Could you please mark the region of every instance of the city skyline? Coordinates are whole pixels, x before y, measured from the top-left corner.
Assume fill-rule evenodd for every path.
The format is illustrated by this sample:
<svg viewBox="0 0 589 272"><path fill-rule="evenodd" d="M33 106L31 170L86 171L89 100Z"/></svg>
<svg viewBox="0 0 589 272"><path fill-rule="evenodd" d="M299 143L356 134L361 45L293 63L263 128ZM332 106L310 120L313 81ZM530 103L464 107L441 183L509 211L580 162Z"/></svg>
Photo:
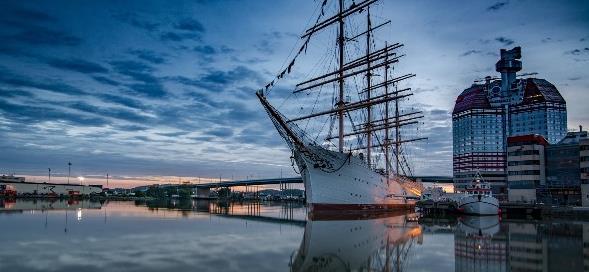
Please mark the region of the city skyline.
<svg viewBox="0 0 589 272"><path fill-rule="evenodd" d="M4 155L0 162L0 172L42 176L50 167L56 175L67 172L67 161L73 162L72 176L90 176L108 173L115 176L172 176L209 177L293 175L288 148L275 131L253 93L265 85L279 71L312 12L320 3L309 1L308 5L285 1L259 1L244 3L236 1L158 2L129 1L121 4L64 2L3 2L0 34L6 42L0 45L0 138ZM392 41L404 43L406 56L400 69L418 74L410 83L425 117L422 134L431 138L414 151L416 173L420 175L452 175L452 142L451 113L455 97L476 80L488 75L498 76L494 66L501 48L522 47L523 72L533 72L555 84L567 102L569 129L577 129L578 125L589 126L588 110L584 103L589 97L589 72L586 68L589 61L589 5L582 1L565 3L520 1L474 3L419 1L409 3L387 2L381 5L381 12L391 16L393 22L384 32Z"/></svg>

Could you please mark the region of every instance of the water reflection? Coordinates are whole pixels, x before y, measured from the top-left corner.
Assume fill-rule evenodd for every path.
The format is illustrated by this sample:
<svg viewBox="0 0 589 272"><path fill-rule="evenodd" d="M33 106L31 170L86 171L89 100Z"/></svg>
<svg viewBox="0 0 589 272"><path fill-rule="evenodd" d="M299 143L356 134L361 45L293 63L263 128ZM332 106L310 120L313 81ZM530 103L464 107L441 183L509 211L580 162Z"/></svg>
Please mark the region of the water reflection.
<svg viewBox="0 0 589 272"><path fill-rule="evenodd" d="M0 213L5 212L39 211L52 210L68 210L91 209L101 209L105 201L91 200L69 199L41 199L43 200L35 199L0 199Z"/></svg>
<svg viewBox="0 0 589 272"><path fill-rule="evenodd" d="M506 257L507 255L505 235L500 230L500 220L499 216L464 216L459 219L455 234L455 255L456 271L506 271Z"/></svg>
<svg viewBox="0 0 589 272"><path fill-rule="evenodd" d="M370 214L367 218L365 214L355 215L339 214L337 215L315 216L306 223L304 237L291 265L291 271L401 271L405 265L406 257L412 249L414 243L421 243L422 236L421 228L414 219L417 215L411 214Z"/></svg>
<svg viewBox="0 0 589 272"><path fill-rule="evenodd" d="M539 222L513 221L501 222L499 217L494 216L490 217L465 217L459 218L455 233L455 261L456 271L589 271L589 224L582 222Z"/></svg>
<svg viewBox="0 0 589 272"><path fill-rule="evenodd" d="M295 203L247 202L236 203L183 200L151 201L96 201L36 200L20 199L16 200L0 200L0 235L3 245L0 249L0 271L207 271L467 271L589 271L589 222L504 220L498 217L461 217L427 218L411 214L381 214L315 213L308 215L306 207Z"/></svg>

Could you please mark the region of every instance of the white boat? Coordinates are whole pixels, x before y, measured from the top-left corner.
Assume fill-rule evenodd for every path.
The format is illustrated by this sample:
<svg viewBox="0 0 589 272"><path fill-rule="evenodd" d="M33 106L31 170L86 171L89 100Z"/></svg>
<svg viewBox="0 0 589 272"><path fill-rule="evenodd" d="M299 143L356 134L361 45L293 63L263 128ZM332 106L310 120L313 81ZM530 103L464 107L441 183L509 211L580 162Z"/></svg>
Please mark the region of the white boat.
<svg viewBox="0 0 589 272"><path fill-rule="evenodd" d="M499 202L494 196L493 198L491 187L489 183L484 181L478 172L477 175L473 181L467 187L464 196L458 200L458 210L465 214L480 215L496 215L500 213Z"/></svg>
<svg viewBox="0 0 589 272"><path fill-rule="evenodd" d="M415 125L422 112L400 112L398 102L410 96L410 89L398 89L398 83L414 74L396 76L392 74L392 64L398 62L399 56L396 51L403 44L383 42L385 47L377 49L376 42L371 35L375 28L371 26L370 5L377 1L365 1L359 4L341 0L334 16L327 16L324 11L326 0L320 7L321 12L316 24L304 33L302 46L288 67L256 94L280 135L285 139L292 152L291 160L301 174L306 192L306 199L312 210L333 209L349 210L413 209L421 191L421 185L404 177L412 175L401 145L426 138L400 138L400 127ZM273 106L268 98L273 86L290 73L297 57L304 55L311 38L323 29L329 29L331 25L338 25L338 57L329 73L317 76L296 85L294 93L305 93L318 96L315 101L327 102L328 107L321 111L318 104L308 115L288 118ZM346 39L343 34L355 36L356 41L366 35L366 53L356 57L344 57ZM324 125L329 120L332 128L338 132L331 135L331 128L327 135L310 136L310 131L301 129L307 127L309 120L317 120ZM347 28L348 16L367 16L366 28ZM356 88L359 101L350 102L351 84L359 81L367 83ZM330 97L336 100L333 104L316 90L334 84ZM298 107L306 106L309 100L301 102ZM380 76L372 79L377 70ZM334 48L320 48L329 52ZM328 18L342 17L336 21Z"/></svg>

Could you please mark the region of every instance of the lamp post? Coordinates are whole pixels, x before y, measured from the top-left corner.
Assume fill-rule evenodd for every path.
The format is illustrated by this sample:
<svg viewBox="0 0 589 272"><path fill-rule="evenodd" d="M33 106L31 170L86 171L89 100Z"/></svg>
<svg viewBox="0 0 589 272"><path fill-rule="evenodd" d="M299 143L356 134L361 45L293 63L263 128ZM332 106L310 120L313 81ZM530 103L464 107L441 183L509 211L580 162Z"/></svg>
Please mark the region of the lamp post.
<svg viewBox="0 0 589 272"><path fill-rule="evenodd" d="M72 163L70 162L68 162L68 186L70 183L71 167Z"/></svg>
<svg viewBox="0 0 589 272"><path fill-rule="evenodd" d="M48 168L48 181L50 184L51 180L51 168Z"/></svg>

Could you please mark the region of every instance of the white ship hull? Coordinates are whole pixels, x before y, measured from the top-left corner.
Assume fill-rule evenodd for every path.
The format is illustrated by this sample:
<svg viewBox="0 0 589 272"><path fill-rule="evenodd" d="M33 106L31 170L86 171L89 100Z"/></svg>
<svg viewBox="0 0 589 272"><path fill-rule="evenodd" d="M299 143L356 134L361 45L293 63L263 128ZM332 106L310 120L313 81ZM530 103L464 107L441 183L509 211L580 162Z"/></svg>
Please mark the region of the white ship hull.
<svg viewBox="0 0 589 272"><path fill-rule="evenodd" d="M307 146L306 151L294 150L295 159L303 179L308 203L314 210L327 209L342 209L349 210L358 209L363 210L374 209L378 210L387 209L410 209L414 207L417 195L406 189L395 179L391 179L370 169L363 160L353 155L328 150L315 146Z"/></svg>
<svg viewBox="0 0 589 272"><path fill-rule="evenodd" d="M297 165L305 186L306 199L312 210L380 210L413 209L420 193L418 184L409 181L401 183L397 178L388 178L369 167L364 160L349 153L338 152L325 149L305 137L304 133L300 132L297 126L284 120L278 112L271 106L263 95L259 91L257 95L265 108L279 133L285 140L293 152L293 158Z"/></svg>
<svg viewBox="0 0 589 272"><path fill-rule="evenodd" d="M491 196L481 196L479 197L475 195L469 195L460 199L458 209L466 214L481 215L495 215L499 214L499 204L497 199Z"/></svg>

